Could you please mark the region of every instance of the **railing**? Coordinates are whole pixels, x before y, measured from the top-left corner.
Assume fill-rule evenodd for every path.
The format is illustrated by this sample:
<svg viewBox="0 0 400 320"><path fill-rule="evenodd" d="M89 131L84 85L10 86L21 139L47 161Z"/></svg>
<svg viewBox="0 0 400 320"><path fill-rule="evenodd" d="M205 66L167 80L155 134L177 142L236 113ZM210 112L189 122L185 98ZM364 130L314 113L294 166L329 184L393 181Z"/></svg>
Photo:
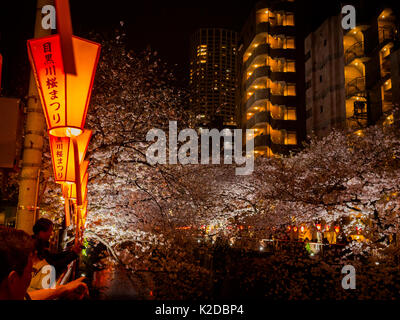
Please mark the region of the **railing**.
<svg viewBox="0 0 400 320"><path fill-rule="evenodd" d="M246 122L246 128L249 129L253 128L256 124L258 124L268 122L271 126L272 128L277 130L284 129L292 131L295 131L297 126L296 120L286 120L282 118L273 118L270 112L268 111L263 111L257 113Z"/></svg>
<svg viewBox="0 0 400 320"><path fill-rule="evenodd" d="M270 135L262 134L263 135L259 135L254 138L254 147L265 146L269 146L273 153L276 154L281 154L288 155L290 152L290 150L294 150L298 146L296 145L285 145L284 142L284 137L282 137L281 141L277 141L273 139L272 140Z"/></svg>
<svg viewBox="0 0 400 320"><path fill-rule="evenodd" d="M390 56L385 56L387 57L384 57L381 65L381 69L382 75L383 77L390 73L391 67Z"/></svg>
<svg viewBox="0 0 400 320"><path fill-rule="evenodd" d="M345 63L346 65L350 63L353 60L357 58L363 57L365 56L364 49L364 43L365 42L361 41L354 44L347 49L345 53Z"/></svg>
<svg viewBox="0 0 400 320"><path fill-rule="evenodd" d="M384 26L378 28L379 36L379 42L381 43L385 41L386 40L393 40L395 35L395 28L391 26Z"/></svg>
<svg viewBox="0 0 400 320"><path fill-rule="evenodd" d="M283 81L292 83L296 82L296 73L294 72L288 72L272 71L270 67L271 66L260 66L254 70L252 75L246 80L245 87L247 89L251 86L256 79L263 77L268 77L270 80L275 81ZM279 93L274 93L277 95L282 95ZM283 66L280 70L284 70Z"/></svg>
<svg viewBox="0 0 400 320"><path fill-rule="evenodd" d="M268 99L270 94L270 90L268 89L258 89L253 93L246 103L246 110L250 108L254 103L255 101L259 100Z"/></svg>
<svg viewBox="0 0 400 320"><path fill-rule="evenodd" d="M264 55L268 54L271 57L284 57L288 59L295 59L296 57L296 51L295 49L273 48L268 44L264 43L259 45L252 51L251 50L251 54L249 57L244 63L245 69L247 69L253 62L256 57L260 55Z"/></svg>
<svg viewBox="0 0 400 320"><path fill-rule="evenodd" d="M357 77L349 82L346 86L346 97L349 98L353 96L357 96L366 97L365 84L365 77Z"/></svg>
<svg viewBox="0 0 400 320"><path fill-rule="evenodd" d="M254 70L252 75L246 80L246 89L251 86L254 81L258 78L262 77L266 77L269 76L271 71L269 66L264 66L266 65L258 67Z"/></svg>
<svg viewBox="0 0 400 320"><path fill-rule="evenodd" d="M265 43L258 45L251 53L250 57L246 60L245 65L246 70L252 63L256 57L260 55L267 54L269 45Z"/></svg>
<svg viewBox="0 0 400 320"><path fill-rule="evenodd" d="M356 119L366 119L368 118L367 107L367 103L364 101L356 101L354 102L353 117Z"/></svg>

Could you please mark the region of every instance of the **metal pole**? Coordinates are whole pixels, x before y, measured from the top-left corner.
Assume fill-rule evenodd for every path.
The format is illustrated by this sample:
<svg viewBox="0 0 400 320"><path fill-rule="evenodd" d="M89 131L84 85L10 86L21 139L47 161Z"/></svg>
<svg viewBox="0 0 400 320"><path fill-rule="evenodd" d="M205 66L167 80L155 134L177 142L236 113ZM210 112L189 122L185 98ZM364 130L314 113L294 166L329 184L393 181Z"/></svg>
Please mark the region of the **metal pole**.
<svg viewBox="0 0 400 320"><path fill-rule="evenodd" d="M39 169L40 169L42 160L43 138L45 130L45 123L43 113L34 78L32 72L30 78L27 108L25 135L23 149L23 155L22 166L19 185L19 194L16 221L16 228L23 230L29 234L32 234L32 229L35 222L35 218L36 184ZM41 11L43 6L48 5L53 5L53 0L37 0L35 29L34 36L36 38L51 35L51 29L45 30L41 26L42 15Z"/></svg>

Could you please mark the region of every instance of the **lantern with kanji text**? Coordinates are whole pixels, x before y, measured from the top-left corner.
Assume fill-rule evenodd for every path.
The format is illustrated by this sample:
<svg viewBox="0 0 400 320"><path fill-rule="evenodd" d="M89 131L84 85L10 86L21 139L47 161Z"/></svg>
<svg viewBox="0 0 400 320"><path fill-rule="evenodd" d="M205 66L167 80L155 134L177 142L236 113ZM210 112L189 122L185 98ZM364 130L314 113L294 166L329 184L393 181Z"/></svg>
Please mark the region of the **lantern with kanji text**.
<svg viewBox="0 0 400 320"><path fill-rule="evenodd" d="M55 182L63 184L68 183L76 183L76 172L75 165L78 163L80 167L79 172L86 167L87 170L87 163L83 164L84 160L92 133L92 130L86 130L79 136L75 138L78 151L77 155L75 155L75 151L73 138L65 137L57 137L50 135L49 140L52 157L53 169Z"/></svg>
<svg viewBox="0 0 400 320"><path fill-rule="evenodd" d="M28 52L29 58L36 82L46 121L49 134L58 137L69 137L78 136L83 132L95 74L100 52L100 44L74 36L72 36L73 51L74 55L76 70L76 75L65 73L64 68L61 47L60 36L57 34L51 36L28 40Z"/></svg>

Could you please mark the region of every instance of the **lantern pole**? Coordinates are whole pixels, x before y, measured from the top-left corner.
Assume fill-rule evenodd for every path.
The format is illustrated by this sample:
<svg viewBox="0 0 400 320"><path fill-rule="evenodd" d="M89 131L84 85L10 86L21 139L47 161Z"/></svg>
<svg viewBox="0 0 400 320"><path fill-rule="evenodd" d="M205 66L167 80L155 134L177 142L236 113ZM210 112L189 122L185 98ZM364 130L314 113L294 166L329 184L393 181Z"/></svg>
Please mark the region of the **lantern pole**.
<svg viewBox="0 0 400 320"><path fill-rule="evenodd" d="M19 185L19 194L16 221L16 228L23 230L29 234L32 234L35 221L36 185L38 173L42 162L43 140L45 129L45 123L41 104L37 90L35 81L32 71L30 77L27 107L25 134L23 149L23 157ZM35 28L33 37L38 38L51 35L51 29L46 30L42 28L41 23L42 19L42 15L41 11L43 6L48 5L54 5L54 0L37 0Z"/></svg>

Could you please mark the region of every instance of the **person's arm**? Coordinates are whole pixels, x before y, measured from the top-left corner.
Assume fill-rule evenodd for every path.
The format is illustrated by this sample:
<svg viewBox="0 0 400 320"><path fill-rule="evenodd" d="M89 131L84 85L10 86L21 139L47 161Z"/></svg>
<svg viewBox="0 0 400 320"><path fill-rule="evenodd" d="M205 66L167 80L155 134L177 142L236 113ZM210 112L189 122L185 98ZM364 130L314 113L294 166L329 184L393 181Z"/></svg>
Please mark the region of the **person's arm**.
<svg viewBox="0 0 400 320"><path fill-rule="evenodd" d="M32 300L51 300L56 298L65 297L73 299L81 299L88 294L88 289L86 284L82 282L86 277L82 277L64 285L60 285L53 289L45 289L37 290L29 292L29 295Z"/></svg>

